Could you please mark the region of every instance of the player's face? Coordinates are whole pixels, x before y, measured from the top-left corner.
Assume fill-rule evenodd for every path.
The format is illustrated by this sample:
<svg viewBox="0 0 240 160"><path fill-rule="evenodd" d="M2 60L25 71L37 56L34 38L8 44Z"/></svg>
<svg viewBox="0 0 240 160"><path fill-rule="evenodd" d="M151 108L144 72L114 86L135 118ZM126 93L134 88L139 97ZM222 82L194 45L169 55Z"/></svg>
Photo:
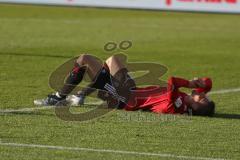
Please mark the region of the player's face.
<svg viewBox="0 0 240 160"><path fill-rule="evenodd" d="M205 93L192 93L191 97L190 95L189 98L188 105L191 106L192 109L197 110L198 110L203 107L203 108L207 106L208 106L209 101Z"/></svg>
<svg viewBox="0 0 240 160"><path fill-rule="evenodd" d="M207 106L208 102L209 104L209 99L207 97L205 93L199 93L193 92L192 94L186 97L185 96L185 101L187 105L192 107L193 108L197 108Z"/></svg>
<svg viewBox="0 0 240 160"><path fill-rule="evenodd" d="M193 103L196 102L194 103L207 104L209 101L205 93L193 93L192 96L191 94Z"/></svg>

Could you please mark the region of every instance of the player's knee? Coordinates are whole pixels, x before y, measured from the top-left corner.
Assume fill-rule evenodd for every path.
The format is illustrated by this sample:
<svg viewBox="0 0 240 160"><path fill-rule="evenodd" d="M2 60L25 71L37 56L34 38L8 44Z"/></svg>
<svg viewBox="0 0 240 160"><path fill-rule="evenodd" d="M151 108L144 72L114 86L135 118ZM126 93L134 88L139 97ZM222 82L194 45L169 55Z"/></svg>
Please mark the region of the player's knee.
<svg viewBox="0 0 240 160"><path fill-rule="evenodd" d="M106 61L112 61L120 59L119 58L119 56L117 55L113 55L109 57Z"/></svg>
<svg viewBox="0 0 240 160"><path fill-rule="evenodd" d="M113 55L106 60L107 65L109 63L115 62L119 62L123 64L126 62L127 58L124 54L117 54Z"/></svg>
<svg viewBox="0 0 240 160"><path fill-rule="evenodd" d="M105 61L107 65L108 63L109 67L113 62L115 62L119 60L119 57L117 55L113 55L111 56Z"/></svg>
<svg viewBox="0 0 240 160"><path fill-rule="evenodd" d="M83 65L84 64L90 59L91 55L87 54L81 54L76 61L78 64Z"/></svg>
<svg viewBox="0 0 240 160"><path fill-rule="evenodd" d="M110 63L112 60L112 56L108 58L107 58L105 62L107 65L110 65Z"/></svg>

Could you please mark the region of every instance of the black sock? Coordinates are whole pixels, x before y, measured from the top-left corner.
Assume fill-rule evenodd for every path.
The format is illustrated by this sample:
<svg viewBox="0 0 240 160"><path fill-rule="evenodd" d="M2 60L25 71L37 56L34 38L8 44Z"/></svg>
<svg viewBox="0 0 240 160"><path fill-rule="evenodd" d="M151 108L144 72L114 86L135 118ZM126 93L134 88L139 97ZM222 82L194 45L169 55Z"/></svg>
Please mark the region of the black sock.
<svg viewBox="0 0 240 160"><path fill-rule="evenodd" d="M66 95L67 95L72 92L72 91L82 80L86 70L86 66L80 66L79 64L75 63L74 67L67 78L67 79L62 89L60 90L59 95L62 97L66 97Z"/></svg>

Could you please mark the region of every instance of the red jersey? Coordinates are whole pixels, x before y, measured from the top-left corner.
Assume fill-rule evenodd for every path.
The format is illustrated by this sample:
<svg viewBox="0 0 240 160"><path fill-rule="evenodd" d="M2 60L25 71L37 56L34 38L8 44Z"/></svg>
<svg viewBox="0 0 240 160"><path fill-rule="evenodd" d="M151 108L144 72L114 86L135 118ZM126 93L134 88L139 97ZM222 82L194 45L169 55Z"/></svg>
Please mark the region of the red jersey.
<svg viewBox="0 0 240 160"><path fill-rule="evenodd" d="M130 111L141 109L145 110L149 110L156 113L168 113L173 114L178 113L182 114L187 112L187 107L184 100L187 95L186 93L180 91L179 88L184 87L188 87L190 82L187 80L181 78L171 77L168 81L168 87L152 86L144 88L137 88L137 89L133 91L133 93L130 98L127 105L124 108L127 110L132 110Z"/></svg>

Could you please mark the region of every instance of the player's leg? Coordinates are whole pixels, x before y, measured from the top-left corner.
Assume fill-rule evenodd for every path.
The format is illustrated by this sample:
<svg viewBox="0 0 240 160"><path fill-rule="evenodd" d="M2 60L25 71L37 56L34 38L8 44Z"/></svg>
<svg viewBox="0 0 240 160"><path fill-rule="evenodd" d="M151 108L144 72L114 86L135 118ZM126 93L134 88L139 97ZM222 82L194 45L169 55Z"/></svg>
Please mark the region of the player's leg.
<svg viewBox="0 0 240 160"><path fill-rule="evenodd" d="M126 66L126 62L127 58L125 55L121 54L117 54L110 57L106 60L106 63L109 69L110 73L112 77L112 84L113 86L116 90L119 96L123 97L125 98L125 102L120 102L120 109L121 107L121 103L126 103L131 93L130 90L135 88L136 86L134 80L129 76L127 67Z"/></svg>
<svg viewBox="0 0 240 160"><path fill-rule="evenodd" d="M84 97L89 94L89 90L90 88L90 93L93 87L94 88L98 89L98 97L104 100L108 101L109 107L117 107L116 94L128 96L129 92L125 92L126 90L129 91L131 87L132 88L135 87L135 84L128 74L128 72L126 66L126 56L122 54L117 54L119 55L114 55L108 58L105 63L103 68L103 64L101 70L98 70L97 75L93 76L93 82L89 88L85 88L87 89L81 91L75 96L70 100L72 105L76 105L79 104L79 98L83 97L84 100ZM120 101L124 101L120 96Z"/></svg>
<svg viewBox="0 0 240 160"><path fill-rule="evenodd" d="M128 70L126 69L126 65L127 57L125 55L121 54L117 54L115 55L114 55L110 57L106 60L106 63L109 68L110 72L110 74L114 76L114 74L115 76L117 72L121 70Z"/></svg>
<svg viewBox="0 0 240 160"><path fill-rule="evenodd" d="M135 87L135 83L132 82L134 82L131 78L128 73L128 70L126 66L127 57L125 55L121 54L117 54L110 57L106 60L106 63L109 69L110 73L117 82L115 81L113 82L124 84L127 82L131 83L132 87ZM115 85L118 86L118 84Z"/></svg>
<svg viewBox="0 0 240 160"><path fill-rule="evenodd" d="M94 79L101 70L102 68L102 64L101 60L96 57L93 56L88 54L83 54L79 56L79 57L76 61L72 70L67 78L66 82L63 87L59 92L59 95L63 97L71 93L74 88L81 82L83 78L85 73L87 73L91 79L91 80L95 80Z"/></svg>
<svg viewBox="0 0 240 160"><path fill-rule="evenodd" d="M63 86L57 93L50 95L45 99L41 100L36 100L35 99L34 104L39 105L56 105L60 102L65 100L67 95L71 93L74 88L81 82L83 78L85 73L87 73L92 80L98 75L98 72L100 72L102 68L102 64L100 60L97 58L91 55L85 54L83 54L79 56L79 57L76 61L66 80L65 84Z"/></svg>
<svg viewBox="0 0 240 160"><path fill-rule="evenodd" d="M75 95L71 97L70 102L71 100L71 105L79 105L80 99L83 101L85 96L86 96L96 89L98 89L98 94L99 98L109 101L107 100L112 99L111 95L106 97L102 95L109 95L105 93L107 92L111 94L109 90L107 90L107 87L109 87L114 84L112 84L111 75L120 75L119 78L118 82L123 82L123 78L127 76L127 72L126 68L124 64L124 61L126 61L125 57L120 55L114 55L107 59L105 66L105 68L100 62L96 64L97 59L93 59L91 56L90 58L86 57L87 59L86 61L80 60L79 64L81 65L79 66L86 65L87 63L89 71L89 75L92 79L92 83L90 83L88 87L85 88L79 92ZM86 64L82 62L87 62ZM98 66L95 65L98 64ZM113 93L112 96L114 95Z"/></svg>

